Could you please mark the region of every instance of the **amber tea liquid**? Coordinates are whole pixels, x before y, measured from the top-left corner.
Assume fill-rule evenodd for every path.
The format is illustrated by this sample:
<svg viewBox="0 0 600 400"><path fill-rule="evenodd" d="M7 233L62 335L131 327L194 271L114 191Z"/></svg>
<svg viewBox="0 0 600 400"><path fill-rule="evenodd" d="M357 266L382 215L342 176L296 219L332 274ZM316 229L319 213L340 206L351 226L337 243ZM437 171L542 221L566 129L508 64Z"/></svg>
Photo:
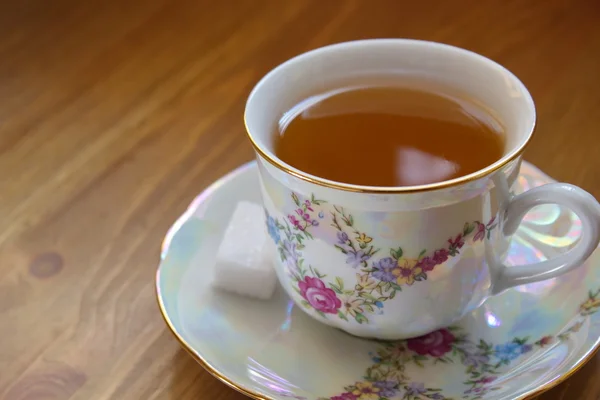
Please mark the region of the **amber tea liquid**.
<svg viewBox="0 0 600 400"><path fill-rule="evenodd" d="M285 162L300 170L319 177L350 184L377 186L409 186L429 184L448 180L473 173L493 163L502 157L504 149L503 127L489 113L473 101L446 91L423 90L412 87L384 87L348 88L308 99L286 114L280 122L275 141L275 154Z"/></svg>

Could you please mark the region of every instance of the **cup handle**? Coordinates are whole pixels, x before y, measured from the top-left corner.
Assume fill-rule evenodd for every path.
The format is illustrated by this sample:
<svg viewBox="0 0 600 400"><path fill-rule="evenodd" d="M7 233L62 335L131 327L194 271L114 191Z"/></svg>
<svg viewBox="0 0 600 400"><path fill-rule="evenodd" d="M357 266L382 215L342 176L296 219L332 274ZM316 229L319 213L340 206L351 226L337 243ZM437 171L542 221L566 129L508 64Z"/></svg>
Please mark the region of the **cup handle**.
<svg viewBox="0 0 600 400"><path fill-rule="evenodd" d="M551 259L527 265L510 267L502 265L495 275L492 285L492 295L497 294L509 288L533 282L549 279L565 273L581 265L591 255L598 245L600 240L600 204L591 194L576 186L564 183L553 183L534 188L514 197L509 203L505 211L503 231L505 235L511 235L515 233L523 218L530 209L536 206L546 204L556 204L568 208L578 216L582 224L582 233L580 239L574 247L565 253Z"/></svg>

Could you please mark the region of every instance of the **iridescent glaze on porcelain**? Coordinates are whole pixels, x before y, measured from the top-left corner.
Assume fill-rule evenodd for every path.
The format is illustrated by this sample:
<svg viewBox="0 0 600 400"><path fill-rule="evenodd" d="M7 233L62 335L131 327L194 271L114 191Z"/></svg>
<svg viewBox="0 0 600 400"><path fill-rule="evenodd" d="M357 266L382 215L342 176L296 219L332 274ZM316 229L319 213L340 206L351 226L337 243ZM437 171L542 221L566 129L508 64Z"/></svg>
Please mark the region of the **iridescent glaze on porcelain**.
<svg viewBox="0 0 600 400"><path fill-rule="evenodd" d="M416 252L401 245L388 249L382 249L370 234L361 231L353 215L342 207L328 205L326 201L318 199L313 195L305 199L292 192L290 196L296 208L282 220L272 216L265 209L267 230L277 249L280 263L285 264L285 272L303 306L325 320L333 316L348 322L352 319L359 324L371 324L370 317L385 314L384 305L395 298L396 294L418 282L426 281L429 277L434 276L445 263L455 264L461 253L477 246L482 246L484 240L490 240L492 232L497 226L496 217L492 217L487 224L477 221L464 223L460 231L448 238L443 247L429 251L423 248L415 258L405 255ZM349 282L342 276L328 276L306 261L304 250L315 240L320 240L328 246L337 250L345 260L345 264L354 270L356 277ZM335 234L331 234L332 227Z"/></svg>
<svg viewBox="0 0 600 400"><path fill-rule="evenodd" d="M596 251L583 266L560 277L516 287L490 299L452 326L419 338L393 342L379 342L356 338L308 318L281 289L271 301L257 301L213 290L210 284L216 249L228 219L239 200L261 203L256 165L251 162L217 182L197 198L169 232L163 244L161 264L157 273L157 292L160 308L169 327L187 351L221 381L255 399L281 400L288 399L380 400L385 399L455 399L512 400L529 398L557 384L582 365L599 346L600 328L600 252ZM508 265L541 261L562 254L577 242L582 222L572 213L556 205L535 207L525 218L507 250ZM524 162L513 190L518 193L552 181L548 177Z"/></svg>
<svg viewBox="0 0 600 400"><path fill-rule="evenodd" d="M247 133L256 150L266 222L278 248L274 261L280 282L291 298L309 315L319 321L357 336L390 340L415 337L449 325L479 306L489 297L515 286L556 277L580 265L596 248L600 240L600 204L586 191L568 184L545 185L518 196L510 193L519 170L523 150L531 138L535 124L535 106L525 86L508 70L489 59L466 50L438 43L401 39L378 39L335 44L300 55L275 68L260 81L249 96L245 113ZM502 157L479 171L452 180L411 187L372 187L332 181L297 170L274 154L274 138L282 120L294 117L301 101L311 101L324 93L342 88L389 85L399 75L409 76L402 84L445 86L481 105L484 113L503 128L504 150ZM534 206L551 203L565 206L578 215L582 224L581 238L568 254L515 268L506 268L506 250L524 215ZM344 165L347 169L361 168L360 156L353 165Z"/></svg>

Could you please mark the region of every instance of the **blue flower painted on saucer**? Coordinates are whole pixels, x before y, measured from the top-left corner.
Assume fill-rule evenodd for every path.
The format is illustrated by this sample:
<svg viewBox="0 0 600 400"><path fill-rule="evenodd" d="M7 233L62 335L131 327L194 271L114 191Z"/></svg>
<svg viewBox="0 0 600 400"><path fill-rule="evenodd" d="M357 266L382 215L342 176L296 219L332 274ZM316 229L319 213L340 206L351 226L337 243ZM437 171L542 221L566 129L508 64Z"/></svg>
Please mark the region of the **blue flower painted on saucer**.
<svg viewBox="0 0 600 400"><path fill-rule="evenodd" d="M508 365L537 349L542 349L556 342L569 340L570 336L578 332L583 324L582 319L555 336L547 335L534 342L530 337L521 338L517 337L506 343L494 344L483 339L474 339L463 328L456 326L439 330L420 337L394 342L383 343L376 353L368 353L373 363L364 374L365 380L345 387L342 394L318 400L378 400L401 399L415 400L424 398L428 399L451 400L442 394L440 388L430 387L421 382L411 381L404 371L407 365L414 364L422 368L439 363L451 364L460 363L465 367L466 380L462 383L467 387L461 398L465 400L479 400L487 393L500 387L491 385L503 371L503 367ZM579 307L579 317L586 318L600 310L600 289L589 292L588 297Z"/></svg>
<svg viewBox="0 0 600 400"><path fill-rule="evenodd" d="M512 342L504 344L495 346L495 356L503 362L507 363L532 350L533 347L529 344L521 344L517 342Z"/></svg>
<svg viewBox="0 0 600 400"><path fill-rule="evenodd" d="M228 383L259 398L307 400L493 400L531 396L554 385L553 377L565 377L587 360L587 356L598 346L600 323L599 251L595 253L583 269L582 279L556 279L551 282L555 302L548 302L547 289L528 285L506 292L504 304L511 304L511 311L493 300L458 325L417 338L394 342L365 341L331 330L321 339L316 332L322 327L308 322L292 301L283 296L264 303L251 304L235 297L214 293L204 279L210 267L196 261L215 250L210 246L218 236L214 219L205 220L206 215L220 215L241 200L260 202L260 193L254 193L256 165L239 171L199 197L166 237L157 282L157 293L163 315L182 344L203 365L213 366ZM387 277L390 283L398 283L392 272L404 264L396 248L393 255L383 250L367 260L370 275L346 265L356 275L339 294L335 277L322 277L308 267L299 290L316 304L329 305L323 312L326 318L349 317L373 315L384 310L386 302L378 297L372 302L373 312L356 300L356 293L369 292ZM316 219L321 230L327 228L331 214L320 210L311 199L310 221L294 211L298 228L289 220L294 237L286 235L287 230L278 229L278 236L270 229L277 220L265 218L269 235L286 257L285 266L294 270L302 259L303 247ZM561 250L560 242L519 230L509 254L516 262L525 256L548 256L543 246ZM564 209L561 218L545 218L537 214L531 222L531 229L562 238L579 226L564 216ZM342 229L326 237L346 249L350 239L358 252L370 236L361 237L345 223L359 224L346 212L336 217ZM455 234L441 252L433 249L422 257L419 267L425 272L450 256L451 251L460 251L461 241ZM524 162L519 180L522 185L536 186L551 181L530 165ZM475 223L468 240L486 238L488 232ZM248 372L260 368L262 381ZM304 339L305 334L315 335L309 347ZM273 311L279 312L281 320L272 316ZM545 225L543 230L535 226L541 221ZM275 347L270 344L274 336L278 341ZM303 236L302 244L297 240L296 233ZM298 198L301 208L307 200ZM273 332L273 337L266 337L264 332ZM527 387L534 380L537 387ZM216 201L202 203L210 197ZM382 276L378 277L375 270L381 270ZM561 308L554 307L561 300Z"/></svg>

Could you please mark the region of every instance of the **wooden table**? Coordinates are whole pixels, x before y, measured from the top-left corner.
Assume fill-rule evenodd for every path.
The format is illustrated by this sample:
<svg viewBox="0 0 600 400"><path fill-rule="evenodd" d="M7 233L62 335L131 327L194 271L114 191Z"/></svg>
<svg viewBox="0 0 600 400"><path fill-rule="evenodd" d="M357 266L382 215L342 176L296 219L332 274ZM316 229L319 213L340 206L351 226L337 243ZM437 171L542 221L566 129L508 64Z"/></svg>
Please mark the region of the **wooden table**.
<svg viewBox="0 0 600 400"><path fill-rule="evenodd" d="M277 64L299 53L330 43L362 38L407 37L440 41L472 49L504 64L524 81L538 104L539 130L525 157L556 178L579 185L600 198L599 158L600 106L600 2L592 0L466 1L262 1L135 0L127 1L25 0L0 4L0 394L1 400L190 399L231 400L244 398L206 373L184 352L166 328L156 306L153 281L163 234L196 194L221 175L254 156L241 123L245 98L258 79ZM541 399L600 400L600 359L598 355L569 380L543 395Z"/></svg>

